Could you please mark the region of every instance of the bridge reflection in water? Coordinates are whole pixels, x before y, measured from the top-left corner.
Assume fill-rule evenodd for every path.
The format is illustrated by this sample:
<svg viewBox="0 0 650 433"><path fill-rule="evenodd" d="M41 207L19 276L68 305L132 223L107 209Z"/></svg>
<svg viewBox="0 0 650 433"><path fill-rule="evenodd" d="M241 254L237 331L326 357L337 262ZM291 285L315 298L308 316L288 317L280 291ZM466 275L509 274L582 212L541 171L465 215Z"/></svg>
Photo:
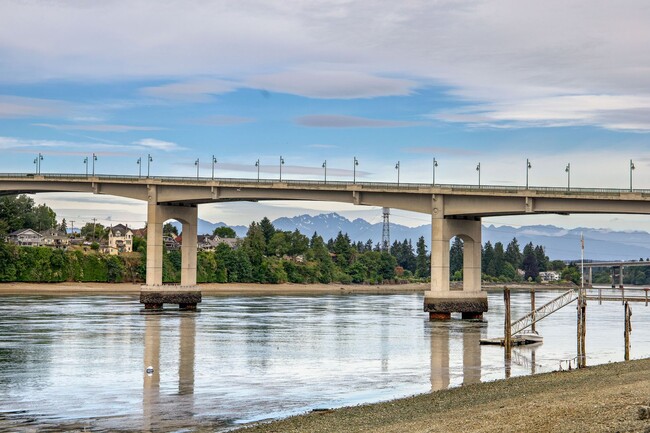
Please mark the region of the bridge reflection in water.
<svg viewBox="0 0 650 433"><path fill-rule="evenodd" d="M143 431L166 431L186 427L194 416L194 402L196 319L195 314L187 312L165 318L163 313L153 312L145 314L144 318L145 326L143 368ZM178 392L170 394L161 393L160 387L161 369L160 361L161 357L161 326L169 326L168 319L177 319L179 328ZM146 371L150 366L154 370L151 372Z"/></svg>

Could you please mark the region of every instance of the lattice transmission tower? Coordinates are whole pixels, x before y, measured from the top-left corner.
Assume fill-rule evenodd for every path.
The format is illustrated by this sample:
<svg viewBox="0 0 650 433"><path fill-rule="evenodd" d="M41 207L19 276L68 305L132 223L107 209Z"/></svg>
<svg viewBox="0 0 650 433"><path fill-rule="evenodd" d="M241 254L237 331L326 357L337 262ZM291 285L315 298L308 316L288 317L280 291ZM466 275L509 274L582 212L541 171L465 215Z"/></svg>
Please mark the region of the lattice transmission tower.
<svg viewBox="0 0 650 433"><path fill-rule="evenodd" d="M390 251L390 234L389 221L390 209L384 206L383 211L383 221L382 238L382 242L381 246L383 251Z"/></svg>

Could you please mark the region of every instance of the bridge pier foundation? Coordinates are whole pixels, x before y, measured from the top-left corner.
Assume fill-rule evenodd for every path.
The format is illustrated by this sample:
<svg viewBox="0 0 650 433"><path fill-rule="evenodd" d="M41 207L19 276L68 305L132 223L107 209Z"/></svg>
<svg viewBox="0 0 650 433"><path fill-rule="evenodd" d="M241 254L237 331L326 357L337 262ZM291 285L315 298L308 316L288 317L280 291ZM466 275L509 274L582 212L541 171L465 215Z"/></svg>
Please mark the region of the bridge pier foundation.
<svg viewBox="0 0 650 433"><path fill-rule="evenodd" d="M442 207L442 198L434 199L434 211L432 217L431 266L431 289L425 293L424 304L424 311L429 313L429 320L449 320L451 313L462 313L463 319L481 319L484 312L488 311L487 293L481 291L481 223L480 218L470 219L459 219L443 218L444 212L436 206ZM451 289L449 278L449 259L450 239L456 235L463 240L463 289L455 290Z"/></svg>
<svg viewBox="0 0 650 433"><path fill-rule="evenodd" d="M146 285L141 287L140 298L140 303L144 304L145 309L161 309L165 303L172 304L178 304L180 309L189 310L196 310L196 305L202 301L201 293L196 284L197 248L197 235L198 213L196 205L162 205L157 203L157 191L155 186L150 186L147 219L147 254ZM180 285L163 285L163 254L165 254L163 238L163 224L170 219L175 219L182 223L181 264L181 280Z"/></svg>

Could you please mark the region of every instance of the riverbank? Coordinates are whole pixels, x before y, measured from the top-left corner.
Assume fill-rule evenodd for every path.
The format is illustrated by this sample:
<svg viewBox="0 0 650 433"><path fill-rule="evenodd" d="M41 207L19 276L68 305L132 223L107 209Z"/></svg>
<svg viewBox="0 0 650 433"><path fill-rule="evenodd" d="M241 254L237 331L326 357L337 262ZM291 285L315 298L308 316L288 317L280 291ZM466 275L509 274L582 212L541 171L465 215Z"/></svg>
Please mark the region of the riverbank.
<svg viewBox="0 0 650 433"><path fill-rule="evenodd" d="M650 405L650 359L622 363L612 363L579 370L541 374L477 384L376 404L321 411L235 430L242 433L357 432L390 433L477 432L493 433L513 432L650 432L650 420L638 420L639 407Z"/></svg>
<svg viewBox="0 0 650 433"><path fill-rule="evenodd" d="M422 293L430 287L428 283L390 284L382 285L353 285L331 284L280 284L228 283L223 284L207 283L198 285L199 290L206 296L234 296L249 295L253 296L276 295L306 295L329 294L351 294L355 293L372 294L413 293ZM71 283L0 283L0 294L12 295L21 294L54 295L87 294L139 294L141 285L129 283Z"/></svg>

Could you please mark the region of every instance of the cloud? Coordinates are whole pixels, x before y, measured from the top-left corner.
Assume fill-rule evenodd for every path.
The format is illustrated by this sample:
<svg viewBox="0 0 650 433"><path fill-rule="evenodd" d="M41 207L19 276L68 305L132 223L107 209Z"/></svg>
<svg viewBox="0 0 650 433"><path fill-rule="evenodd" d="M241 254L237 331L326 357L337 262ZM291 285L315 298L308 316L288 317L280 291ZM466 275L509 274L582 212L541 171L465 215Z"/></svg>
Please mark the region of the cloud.
<svg viewBox="0 0 650 433"><path fill-rule="evenodd" d="M147 96L157 98L177 101L194 102L208 102L212 100L212 95L227 93L233 91L237 88L237 84L233 82L229 81L214 79L205 79L203 80L197 80L173 83L157 86L146 87L139 90L141 94Z"/></svg>
<svg viewBox="0 0 650 433"><path fill-rule="evenodd" d="M369 98L388 96L407 96L419 85L414 81L395 78L387 78L361 72L333 70L326 71L318 70L291 70L275 74L254 76L246 81L247 86L274 92L291 94L313 98L328 99L346 99Z"/></svg>
<svg viewBox="0 0 650 433"><path fill-rule="evenodd" d="M0 118L42 117L59 117L69 113L71 109L70 104L64 101L34 98L30 98L4 95L0 95Z"/></svg>
<svg viewBox="0 0 650 433"><path fill-rule="evenodd" d="M448 122L459 122L477 126L513 128L529 127L590 126L599 126L607 129L635 131L650 131L650 96L622 95L571 95L515 100L466 106L459 109L434 113L429 117Z"/></svg>
<svg viewBox="0 0 650 433"><path fill-rule="evenodd" d="M255 118L237 116L219 115L214 115L212 116L205 117L198 119L196 119L195 123L206 125L221 126L234 125L250 123L255 122Z"/></svg>
<svg viewBox="0 0 650 433"><path fill-rule="evenodd" d="M163 151L167 152L172 151L180 150L185 149L174 142L164 141L160 140L151 138L146 138L133 142L134 146L135 145L143 147L147 149Z"/></svg>
<svg viewBox="0 0 650 433"><path fill-rule="evenodd" d="M78 130L83 131L106 132L119 132L142 131L160 130L165 128L142 126L125 125L115 124L95 124L81 125L63 124L59 125L55 124L37 123L33 126L39 126L57 130Z"/></svg>
<svg viewBox="0 0 650 433"><path fill-rule="evenodd" d="M227 8L218 2L168 0L163 5L153 0L101 2L11 2L2 7L0 80L3 84L63 80L136 80L177 81L142 90L144 95L166 100L200 102L212 100L212 96L245 87L317 98L371 98L381 96L407 96L428 86L448 90L449 98L468 105L469 111L439 113L438 120L496 127L594 125L617 130L646 130L646 124L629 96L650 97L650 10L644 0L616 2L609 0L549 0L542 2L514 0L453 0L398 2L383 0L372 2L287 1L277 2L250 0L229 4ZM610 95L631 103L610 113L600 107L595 113L552 104L542 112L525 111L534 103L574 96ZM0 117L12 116L49 115L47 107L0 107Z"/></svg>
<svg viewBox="0 0 650 433"><path fill-rule="evenodd" d="M405 127L422 126L427 124L426 122L406 121L400 121L377 119L343 115L321 114L323 115L308 115L299 117L295 119L295 123L302 126L324 128L386 128Z"/></svg>

